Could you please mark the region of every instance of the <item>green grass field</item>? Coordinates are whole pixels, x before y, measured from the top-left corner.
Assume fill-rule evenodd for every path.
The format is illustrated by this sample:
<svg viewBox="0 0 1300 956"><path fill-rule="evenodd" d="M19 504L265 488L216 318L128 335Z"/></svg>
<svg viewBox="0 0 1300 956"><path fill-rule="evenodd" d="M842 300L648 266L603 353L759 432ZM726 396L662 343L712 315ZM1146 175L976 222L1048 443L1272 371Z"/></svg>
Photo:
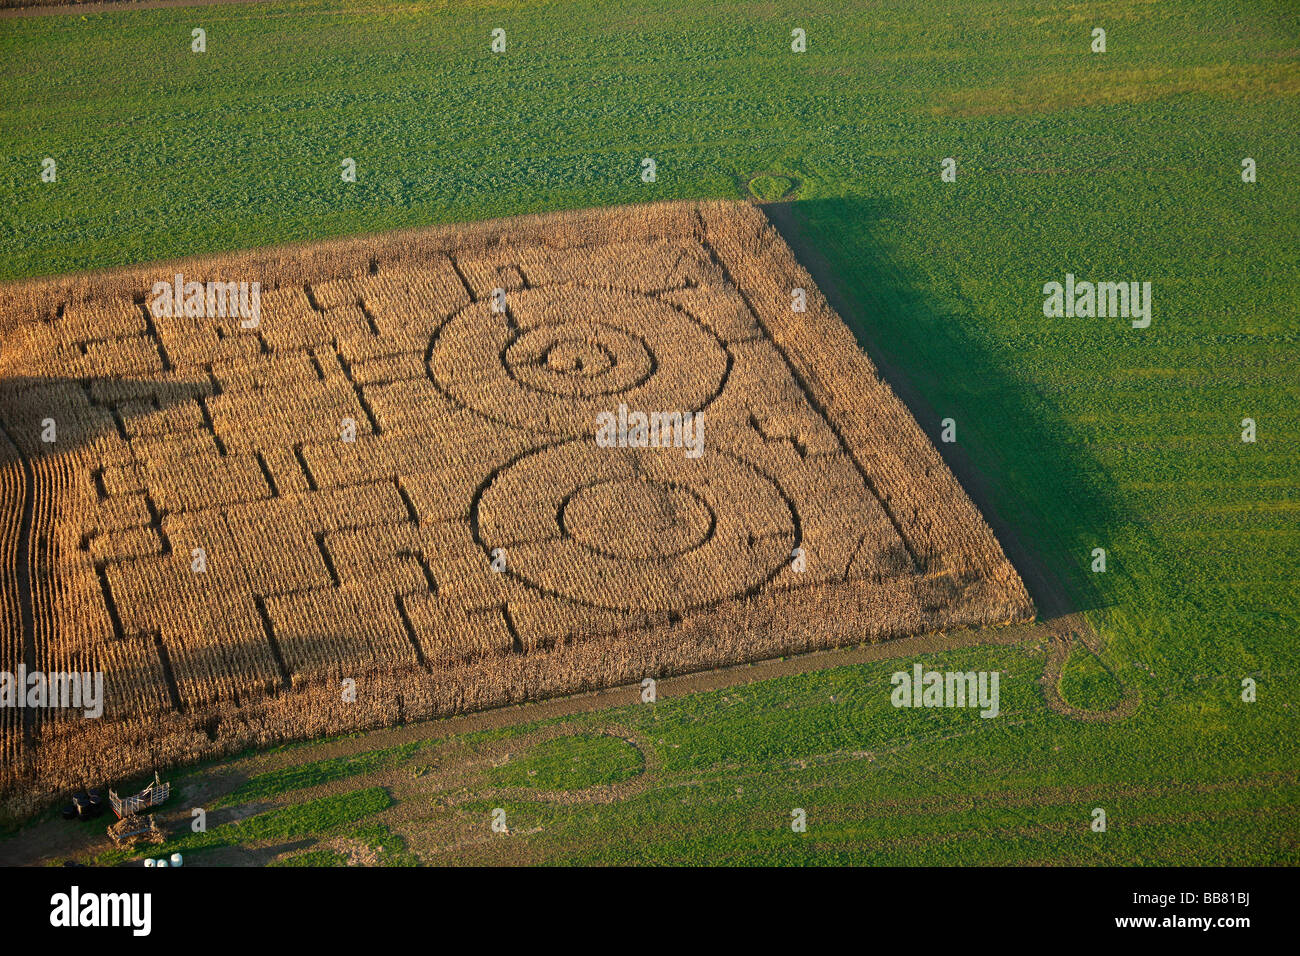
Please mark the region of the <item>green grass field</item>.
<svg viewBox="0 0 1300 956"><path fill-rule="evenodd" d="M659 199L793 195L799 233L829 263L855 329L874 354L905 374L937 416L955 418L960 447L990 485L991 505L1052 572L1105 641L1100 659L1067 662L1061 694L1084 710L1113 706L1119 680L1142 696L1136 714L1116 723L1077 722L1048 710L1038 685L1042 648L985 648L926 657L925 667L1002 670L1002 715L892 709L885 661L601 714L645 735L660 765L645 788L603 805L489 800L411 814L428 824L501 806L520 824L491 853L548 862L903 863L1300 863L1300 745L1295 738L1300 676L1300 360L1300 9L1291 3L1113 2L1069 6L1013 0L810 4L791 15L770 4L649 2L633 15L607 3L408 3L333 0L0 20L0 278L8 279L436 222ZM1153 282L1153 322L1141 330L1118 318L1045 318L1042 287L1070 272L1082 278ZM627 754L578 734L530 757L547 787L576 789L633 772ZM388 756L264 782L263 796L392 767ZM207 30L208 53L190 53L191 28ZM1088 830L1091 808L1107 809L1107 833ZM807 29L808 52L790 52L791 28ZM1107 29L1107 53L1089 53L1094 26ZM808 833L790 831L793 807L808 810ZM492 28L507 30L507 53L489 52ZM57 159L57 183L39 181L44 156ZM1089 571L1093 548L1107 549L1107 572ZM641 158L656 159L657 181L640 181ZM1258 182L1241 181L1242 158L1257 160ZM1257 421L1258 441L1241 442L1241 419ZM344 157L356 159L357 183L339 179ZM940 181L943 158L957 159L957 181ZM1258 681L1258 701L1241 701L1244 677ZM492 786L527 785L506 769Z"/></svg>

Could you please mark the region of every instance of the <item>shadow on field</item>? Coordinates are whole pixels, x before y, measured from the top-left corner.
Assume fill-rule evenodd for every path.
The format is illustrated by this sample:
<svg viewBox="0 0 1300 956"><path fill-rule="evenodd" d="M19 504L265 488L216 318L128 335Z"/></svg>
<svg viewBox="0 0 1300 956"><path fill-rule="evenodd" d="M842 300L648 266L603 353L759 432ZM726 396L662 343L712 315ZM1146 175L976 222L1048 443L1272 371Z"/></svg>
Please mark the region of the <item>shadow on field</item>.
<svg viewBox="0 0 1300 956"><path fill-rule="evenodd" d="M25 458L32 459L61 454L94 443L105 435L116 434L123 440L149 434L147 419L155 413L212 396L214 388L210 381L159 381L118 376L93 377L84 379L66 377L10 375L0 381L0 423L10 442ZM49 418L57 425L51 442L44 441L43 424ZM159 430L153 433L161 438L166 432Z"/></svg>
<svg viewBox="0 0 1300 956"><path fill-rule="evenodd" d="M42 461L102 442L111 435L124 442L144 432L151 416L186 403L194 404L197 415L198 400L213 392L210 382L165 382L119 377L80 379L46 376L11 376L0 381L0 466L14 469L14 474L0 485L0 519L14 522L18 529L12 578L18 601L20 641L11 643L7 652L0 655L0 669L11 671L21 662L29 671L38 669L34 573L55 563L50 554L59 509L39 497L53 493L49 469L37 468ZM30 739L38 712L34 709L22 710L23 734ZM102 482L102 469L92 468L92 477L102 498L109 495ZM152 512L152 527L158 526L162 518ZM174 686L170 688L175 703L179 700ZM8 583L10 571L6 567L3 578ZM12 654L21 654L20 660L9 660Z"/></svg>
<svg viewBox="0 0 1300 956"><path fill-rule="evenodd" d="M1084 448L1062 441L1069 424L1004 367L999 356L938 308L924 281L909 272L878 237L885 203L848 197L764 204L762 208L864 348L883 377L906 404L993 529L1006 554L1018 570L1043 619L1108 606L1089 569L1092 547L1122 520L1111 492L1092 477L1101 474ZM958 422L958 443L940 442L941 420L949 416ZM982 431L990 440L967 440Z"/></svg>

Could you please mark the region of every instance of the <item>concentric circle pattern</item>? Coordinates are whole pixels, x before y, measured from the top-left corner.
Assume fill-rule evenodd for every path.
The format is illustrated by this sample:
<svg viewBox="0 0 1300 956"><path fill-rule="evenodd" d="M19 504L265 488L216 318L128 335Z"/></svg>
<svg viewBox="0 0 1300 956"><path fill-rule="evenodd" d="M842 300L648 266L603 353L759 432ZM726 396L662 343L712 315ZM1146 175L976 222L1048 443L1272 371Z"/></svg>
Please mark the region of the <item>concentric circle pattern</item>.
<svg viewBox="0 0 1300 956"><path fill-rule="evenodd" d="M701 496L687 488L640 478L632 478L584 486L562 504L559 525L567 535L590 550L620 560L657 560L681 555L703 544L713 532L716 519L711 508ZM638 529L634 535L628 536L628 529Z"/></svg>
<svg viewBox="0 0 1300 956"><path fill-rule="evenodd" d="M524 388L570 399L623 393L645 383L654 368L654 359L644 341L622 330L600 324L582 329L567 325L535 327L523 333L506 349L503 366L512 378Z"/></svg>
<svg viewBox="0 0 1300 956"><path fill-rule="evenodd" d="M713 333L685 312L650 295L559 285L509 292L506 312L494 312L489 302L477 302L458 311L438 333L428 362L432 376L452 397L488 418L560 436L592 435L598 428L596 416L625 402L630 408L699 411L720 393L729 363L725 347Z"/></svg>
<svg viewBox="0 0 1300 956"><path fill-rule="evenodd" d="M560 444L525 456L498 474L480 498L476 512L478 538L486 548L506 548L510 573L532 586L587 605L623 611L679 611L735 597L761 585L787 562L795 537L795 521L789 502L771 481L747 463L720 451L696 460L670 449L636 451L600 448L587 439Z"/></svg>
<svg viewBox="0 0 1300 956"><path fill-rule="evenodd" d="M756 206L708 202L640 206L477 224L193 261L194 275L247 277L262 282L259 328L245 329L234 312L202 317L154 305L155 265L14 286L0 301L0 528L0 590L13 613L0 649L0 672L14 672L33 645L52 670L73 672L92 659L105 678L101 721L0 709L0 807L13 814L81 786L87 765L103 779L130 779L155 767L315 733L339 733L872 639L1028 619L1034 610L1014 568L908 411L885 384ZM364 705L339 705L339 679L365 676ZM790 288L808 291L807 313L790 314ZM46 418L57 421L57 444L42 440ZM202 550L207 572L195 575L190 558Z"/></svg>

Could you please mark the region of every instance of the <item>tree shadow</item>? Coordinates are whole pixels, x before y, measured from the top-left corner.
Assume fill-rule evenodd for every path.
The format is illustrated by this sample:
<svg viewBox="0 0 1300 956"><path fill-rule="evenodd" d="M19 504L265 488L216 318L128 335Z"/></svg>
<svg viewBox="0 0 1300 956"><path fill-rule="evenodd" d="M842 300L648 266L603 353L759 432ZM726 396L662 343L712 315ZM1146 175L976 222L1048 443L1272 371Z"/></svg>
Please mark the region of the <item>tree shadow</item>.
<svg viewBox="0 0 1300 956"><path fill-rule="evenodd" d="M765 204L764 211L869 355L884 380L904 402L983 515L1022 578L1043 619L1110 605L1091 572L1092 549L1109 538L1108 530L1126 522L1114 487L1081 443L1069 441L1070 423L1005 366L1001 357L938 306L934 291L888 248L878 232L889 208L885 201L844 197ZM941 441L944 418L956 420L958 442Z"/></svg>

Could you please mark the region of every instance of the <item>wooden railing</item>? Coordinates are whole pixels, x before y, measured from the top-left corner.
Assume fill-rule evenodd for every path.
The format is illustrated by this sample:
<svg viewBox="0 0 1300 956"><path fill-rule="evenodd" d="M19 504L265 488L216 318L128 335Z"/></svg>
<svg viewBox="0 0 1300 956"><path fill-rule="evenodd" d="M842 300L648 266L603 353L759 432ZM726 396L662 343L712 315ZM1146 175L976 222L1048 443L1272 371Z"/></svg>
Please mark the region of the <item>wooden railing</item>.
<svg viewBox="0 0 1300 956"><path fill-rule="evenodd" d="M170 783L163 783L155 772L155 781L139 793L125 799L120 798L113 790L109 790L110 803L116 815L121 818L164 803L170 795Z"/></svg>

